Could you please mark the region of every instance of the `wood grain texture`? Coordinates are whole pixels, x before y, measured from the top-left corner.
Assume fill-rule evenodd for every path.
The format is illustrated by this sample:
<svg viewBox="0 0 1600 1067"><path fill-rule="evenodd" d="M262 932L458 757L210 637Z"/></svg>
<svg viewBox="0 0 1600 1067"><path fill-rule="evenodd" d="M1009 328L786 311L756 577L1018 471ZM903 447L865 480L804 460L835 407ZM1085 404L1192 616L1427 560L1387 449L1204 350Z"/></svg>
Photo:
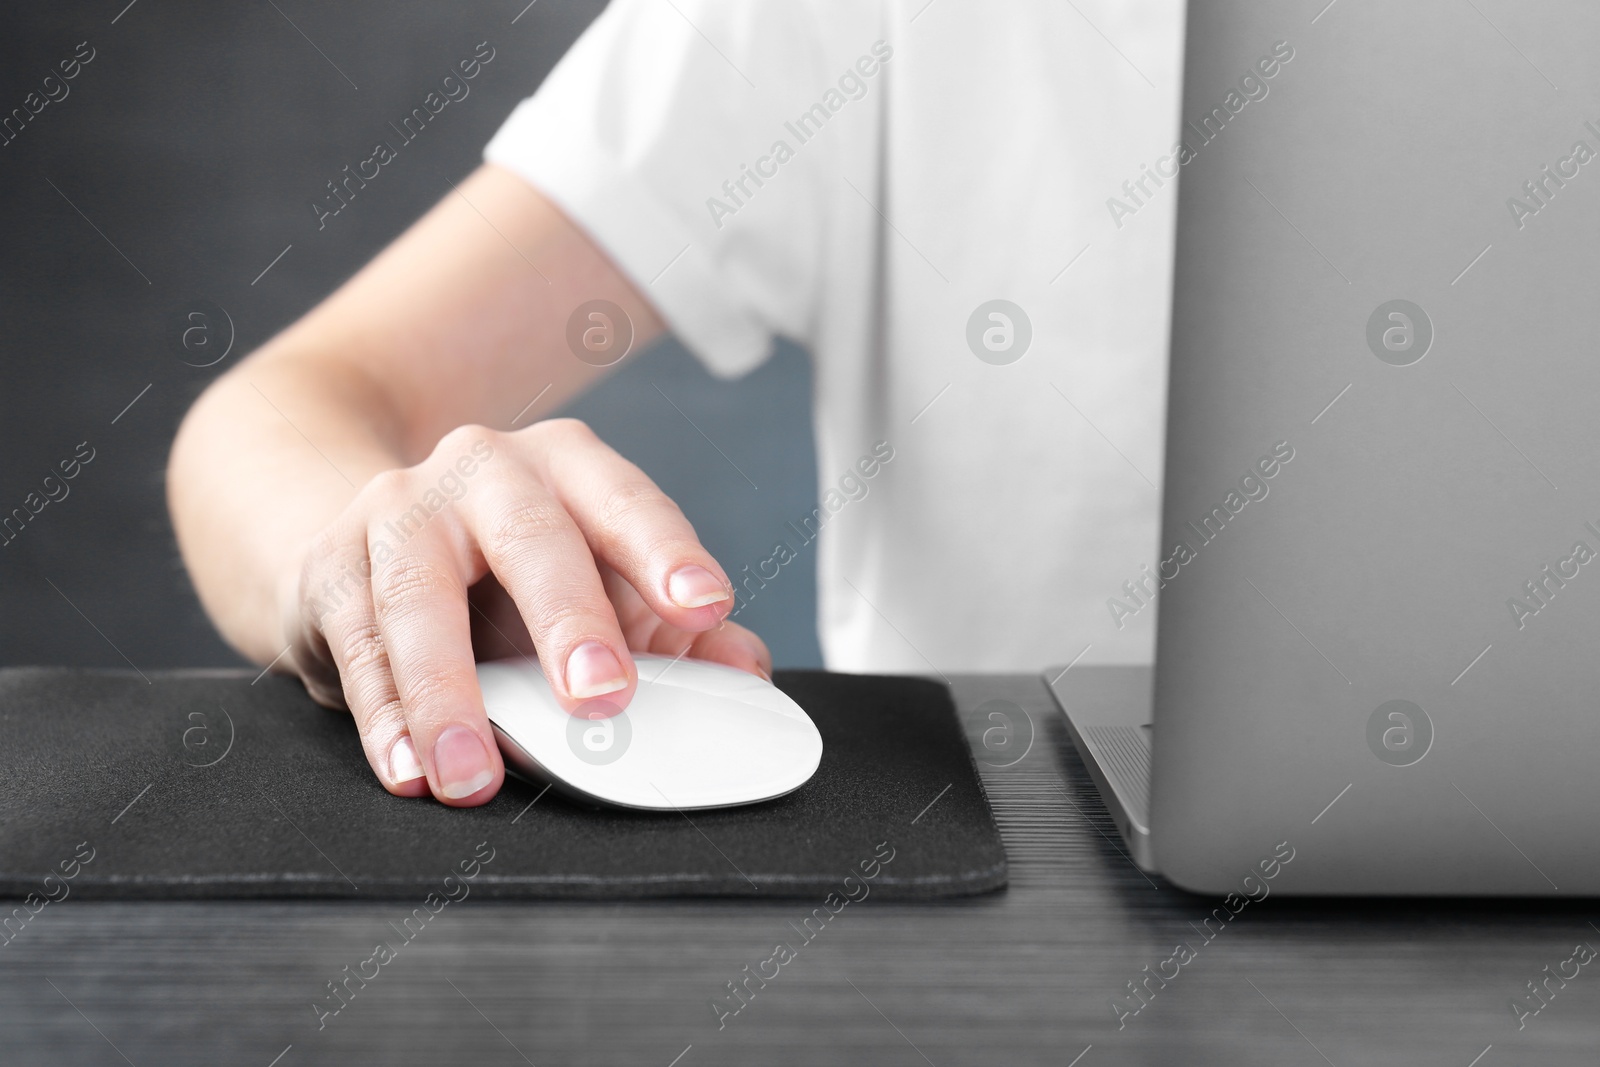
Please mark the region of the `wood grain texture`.
<svg viewBox="0 0 1600 1067"><path fill-rule="evenodd" d="M990 896L933 904L850 904L807 944L791 928L810 912L805 902L715 901L489 903L471 900L446 908L321 1030L311 1003L328 995L324 984L358 963L410 913L397 902L80 903L51 904L0 952L0 1061L8 1065L73 1064L306 1064L414 1063L655 1065L850 1063L893 1064L1101 1064L1422 1064L1595 1063L1600 973L1587 966L1519 1029L1509 1001L1585 941L1600 946L1596 910L1583 903L1267 900L1251 905L1207 944L1192 929L1217 904L1145 878L1128 861L1044 688L1034 677L962 677L954 685L1012 861L1011 887ZM1195 958L1120 1030L1111 999L1184 940L1200 946ZM720 1029L710 1002L787 938L799 952ZM1024 757L982 744L992 700L1010 701L1033 723L1034 741ZM504 847L538 846L509 827Z"/></svg>

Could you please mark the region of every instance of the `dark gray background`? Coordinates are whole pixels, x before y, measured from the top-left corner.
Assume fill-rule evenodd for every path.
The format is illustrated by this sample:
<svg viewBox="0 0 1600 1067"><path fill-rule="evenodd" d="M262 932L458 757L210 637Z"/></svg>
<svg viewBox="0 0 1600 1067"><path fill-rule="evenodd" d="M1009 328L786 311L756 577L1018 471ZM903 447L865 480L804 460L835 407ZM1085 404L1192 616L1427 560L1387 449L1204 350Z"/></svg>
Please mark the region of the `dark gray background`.
<svg viewBox="0 0 1600 1067"><path fill-rule="evenodd" d="M48 104L0 154L0 513L8 513L84 440L96 450L64 500L47 505L0 554L0 663L155 667L236 663L201 611L179 559L164 503L164 470L169 443L183 412L208 382L332 290L472 170L487 139L604 5L600 0L537 0L486 0L318 5L296 0L211 4L157 0L96 0L92 3L12 5L0 40L0 114L8 114L86 39L96 51L61 102ZM667 341L571 408L678 500L729 574L768 555L784 524L815 504L808 361L791 346L740 383L714 381L682 347ZM372 144L483 40L497 51L464 100L449 105L344 211L319 232L308 204L344 166L366 157ZM779 665L817 665L813 554L791 563L740 618L766 638ZM238 332L230 357L211 369L192 369L177 358L173 320L203 297L226 309ZM510 405L497 424L507 428L526 398ZM290 244L293 248L255 284L251 282Z"/></svg>

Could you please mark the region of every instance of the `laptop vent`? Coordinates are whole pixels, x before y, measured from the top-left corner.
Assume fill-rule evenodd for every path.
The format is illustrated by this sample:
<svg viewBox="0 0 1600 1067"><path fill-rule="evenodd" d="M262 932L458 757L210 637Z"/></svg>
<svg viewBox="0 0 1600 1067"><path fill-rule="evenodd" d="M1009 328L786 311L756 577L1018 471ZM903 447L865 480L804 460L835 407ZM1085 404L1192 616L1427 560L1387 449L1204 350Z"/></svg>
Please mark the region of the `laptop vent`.
<svg viewBox="0 0 1600 1067"><path fill-rule="evenodd" d="M1134 727L1106 726L1085 726L1082 731L1086 742L1102 766L1130 814L1142 826L1149 827L1148 809L1150 792L1150 744L1147 731Z"/></svg>

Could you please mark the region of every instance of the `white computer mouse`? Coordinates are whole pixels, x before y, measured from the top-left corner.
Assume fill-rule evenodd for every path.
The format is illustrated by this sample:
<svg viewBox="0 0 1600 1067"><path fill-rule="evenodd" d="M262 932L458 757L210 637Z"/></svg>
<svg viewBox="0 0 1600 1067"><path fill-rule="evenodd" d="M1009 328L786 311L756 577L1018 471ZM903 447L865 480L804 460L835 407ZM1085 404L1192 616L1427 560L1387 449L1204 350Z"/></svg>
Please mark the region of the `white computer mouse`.
<svg viewBox="0 0 1600 1067"><path fill-rule="evenodd" d="M527 778L545 783L579 801L634 809L689 810L750 804L786 795L810 779L819 765L822 749L821 735L804 711L777 687L749 673L704 661L635 654L639 681L633 700L620 713L603 698L588 702L572 714L560 707L537 661L530 658L479 663L477 673L486 709L508 767Z"/></svg>

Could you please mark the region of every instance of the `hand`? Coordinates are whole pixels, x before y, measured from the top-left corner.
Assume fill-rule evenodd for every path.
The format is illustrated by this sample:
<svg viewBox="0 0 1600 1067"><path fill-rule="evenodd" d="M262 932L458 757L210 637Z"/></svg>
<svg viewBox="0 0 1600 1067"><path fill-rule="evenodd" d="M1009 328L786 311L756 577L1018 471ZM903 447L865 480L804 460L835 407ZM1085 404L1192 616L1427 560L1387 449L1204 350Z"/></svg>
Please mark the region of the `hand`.
<svg viewBox="0 0 1600 1067"><path fill-rule="evenodd" d="M505 773L476 682L474 644L497 655L535 650L557 699L569 710L596 696L625 707L638 683L630 649L674 656L684 653L769 676L771 656L758 636L724 619L734 604L732 585L676 505L639 469L604 444L581 422L559 418L508 433L468 425L448 433L420 465L381 473L312 541L297 572L284 576L280 596L294 667L317 702L352 711L372 770L391 794L434 797L451 806L481 805L497 793Z"/></svg>

